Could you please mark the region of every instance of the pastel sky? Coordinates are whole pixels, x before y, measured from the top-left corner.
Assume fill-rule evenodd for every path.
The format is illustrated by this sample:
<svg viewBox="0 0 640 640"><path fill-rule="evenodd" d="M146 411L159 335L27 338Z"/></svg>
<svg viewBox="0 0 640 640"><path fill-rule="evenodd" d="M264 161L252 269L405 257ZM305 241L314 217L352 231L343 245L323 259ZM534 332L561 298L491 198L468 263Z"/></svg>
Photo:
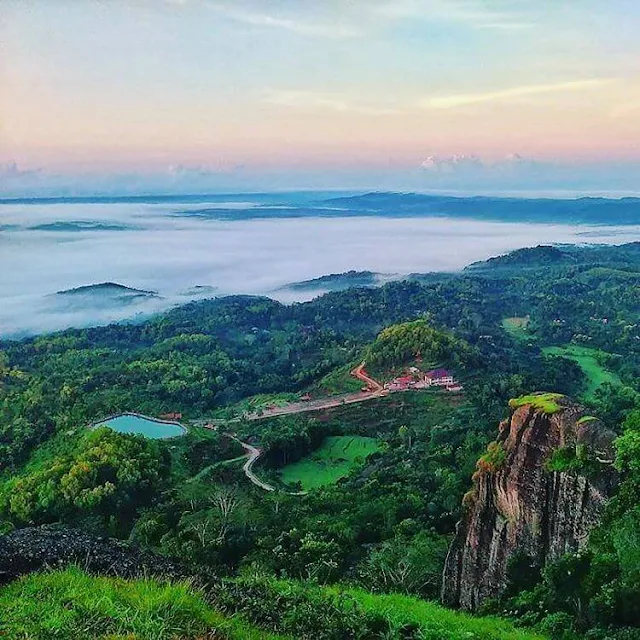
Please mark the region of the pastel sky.
<svg viewBox="0 0 640 640"><path fill-rule="evenodd" d="M631 0L0 0L0 192L13 193L42 185L93 184L105 188L155 188L165 179L185 188L272 186L420 188L563 188L549 176L566 175L568 189L640 189L640 1Z"/></svg>

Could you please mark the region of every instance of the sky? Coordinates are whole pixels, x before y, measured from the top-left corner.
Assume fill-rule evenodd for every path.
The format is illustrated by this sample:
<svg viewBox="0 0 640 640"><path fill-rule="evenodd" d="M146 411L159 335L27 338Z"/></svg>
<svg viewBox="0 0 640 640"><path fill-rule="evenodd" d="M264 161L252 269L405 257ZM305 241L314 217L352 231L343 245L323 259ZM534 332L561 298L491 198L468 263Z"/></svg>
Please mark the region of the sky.
<svg viewBox="0 0 640 640"><path fill-rule="evenodd" d="M130 0L0 0L0 196L59 194L309 189L387 189L482 193L487 192L632 193L640 191L640 5L636 0L565 0L547 3L521 0Z"/></svg>

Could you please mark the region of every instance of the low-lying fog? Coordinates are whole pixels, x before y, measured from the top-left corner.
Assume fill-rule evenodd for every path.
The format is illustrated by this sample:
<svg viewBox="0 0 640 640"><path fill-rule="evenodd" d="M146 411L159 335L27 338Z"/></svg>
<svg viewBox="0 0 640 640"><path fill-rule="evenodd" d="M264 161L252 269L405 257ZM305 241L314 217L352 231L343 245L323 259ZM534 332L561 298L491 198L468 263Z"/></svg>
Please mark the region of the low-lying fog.
<svg viewBox="0 0 640 640"><path fill-rule="evenodd" d="M488 222L434 218L393 218L377 217L262 219L234 221L175 216L176 211L201 208L204 204L13 204L0 206L0 336L11 336L108 322L160 310L195 298L237 293L264 294L287 302L312 298L320 291L290 291L282 286L328 274L356 269L399 275L418 272L459 270L467 264L518 248L543 243L621 243L639 239L640 226L612 227L578 226ZM70 304L65 296L55 296L56 291L103 282L114 282L134 288L159 292L160 298L136 299L126 304ZM234 203L233 208L249 207L253 203ZM209 209L217 203L205 203Z"/></svg>

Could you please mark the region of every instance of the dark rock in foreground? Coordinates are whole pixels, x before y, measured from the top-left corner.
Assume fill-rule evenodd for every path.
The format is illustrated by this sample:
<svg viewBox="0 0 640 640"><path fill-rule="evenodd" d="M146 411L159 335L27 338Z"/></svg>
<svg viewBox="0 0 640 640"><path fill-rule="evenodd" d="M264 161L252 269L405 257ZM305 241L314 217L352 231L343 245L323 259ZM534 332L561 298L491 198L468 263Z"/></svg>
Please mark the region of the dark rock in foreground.
<svg viewBox="0 0 640 640"><path fill-rule="evenodd" d="M177 564L161 556L141 550L122 542L85 533L76 529L43 526L20 529L0 537L0 583L7 582L27 573L49 568L61 568L71 565L76 565L91 573L131 578L146 576L164 579L184 579L194 575Z"/></svg>

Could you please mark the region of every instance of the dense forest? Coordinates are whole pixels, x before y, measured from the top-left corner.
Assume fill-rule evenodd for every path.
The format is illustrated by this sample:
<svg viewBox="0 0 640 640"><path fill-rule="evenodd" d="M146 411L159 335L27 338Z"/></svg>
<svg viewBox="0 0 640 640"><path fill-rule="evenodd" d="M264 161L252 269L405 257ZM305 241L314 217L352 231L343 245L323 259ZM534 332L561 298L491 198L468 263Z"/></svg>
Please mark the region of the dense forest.
<svg viewBox="0 0 640 640"><path fill-rule="evenodd" d="M344 588L438 600L444 559L477 461L485 453L512 398L542 390L574 396L615 433L620 486L586 549L519 579L517 567L506 595L488 609L554 638L635 638L640 612L640 242L619 247L537 247L473 265L458 274L423 274L376 288L353 288L289 306L265 298L238 296L191 303L143 322L65 331L0 345L0 528L5 532L30 525L61 523L123 539L228 578L229 605L259 627L276 614L267 603L289 583L291 606L317 607L320 616L327 596L312 590ZM247 408L360 388L348 372L363 360L380 381L416 362L450 368L464 386L463 394L431 391L388 394L362 403L257 420L247 420ZM328 437L370 445L340 477L310 489L283 469L322 461ZM177 412L188 429L185 436L164 441L86 427L121 411L156 416ZM268 492L250 483L244 473L242 440L265 451L255 471L277 490Z"/></svg>

